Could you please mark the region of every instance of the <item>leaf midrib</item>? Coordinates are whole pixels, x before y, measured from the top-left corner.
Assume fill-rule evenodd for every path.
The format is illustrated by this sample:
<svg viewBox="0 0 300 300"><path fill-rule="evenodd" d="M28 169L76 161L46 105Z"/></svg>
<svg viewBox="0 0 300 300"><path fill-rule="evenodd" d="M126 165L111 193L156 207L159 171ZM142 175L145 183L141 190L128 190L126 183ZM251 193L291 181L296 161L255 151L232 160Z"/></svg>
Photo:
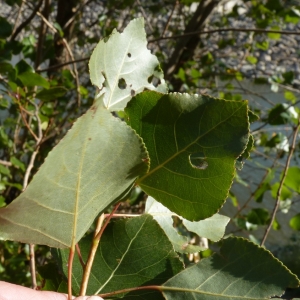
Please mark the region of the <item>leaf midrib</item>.
<svg viewBox="0 0 300 300"><path fill-rule="evenodd" d="M202 135L198 137L193 141L181 150L172 155L171 157L151 170L143 176L138 179L137 178L136 184L141 184L143 181L145 179L153 173L160 169L161 168L169 162L174 159L179 155L184 152L191 146L198 142L198 141L209 133L213 130L217 128L220 124L222 124L232 117L232 116L244 106L244 103L242 103L242 105L229 116L228 117L224 119Z"/></svg>

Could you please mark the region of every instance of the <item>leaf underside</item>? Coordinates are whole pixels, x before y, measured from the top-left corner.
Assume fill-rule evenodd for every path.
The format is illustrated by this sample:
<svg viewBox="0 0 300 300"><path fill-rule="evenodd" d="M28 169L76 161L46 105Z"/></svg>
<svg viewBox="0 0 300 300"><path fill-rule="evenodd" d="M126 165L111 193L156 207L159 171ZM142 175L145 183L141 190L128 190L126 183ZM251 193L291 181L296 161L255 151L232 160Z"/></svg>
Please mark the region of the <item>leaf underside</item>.
<svg viewBox="0 0 300 300"><path fill-rule="evenodd" d="M115 202L123 199L130 190L137 176L144 174L147 170L147 153L141 140L130 127L110 114L102 105L98 106L94 105L88 112L77 120L69 132L51 152L24 192L8 206L0 210L0 238L7 239L28 243L44 244L54 247L71 247L82 237L98 214Z"/></svg>
<svg viewBox="0 0 300 300"><path fill-rule="evenodd" d="M218 211L226 199L233 179L236 159L243 153L247 144L249 135L248 110L247 101L230 101L218 99L205 95L171 94L165 95L151 91L147 91L138 95L130 102L125 110L128 117L127 122L143 139L149 152L151 163L150 172L138 179L137 184L148 194L177 214L191 221L196 221L210 217Z"/></svg>
<svg viewBox="0 0 300 300"><path fill-rule="evenodd" d="M144 21L141 17L130 22L121 34L114 29L108 40L101 40L93 51L89 64L91 82L100 90L97 96L101 101L103 100L105 107L111 111L123 110L130 99L145 89L163 92L167 91L166 85L163 79L163 74L160 69L158 60L156 56L151 54L147 47L146 33L144 27Z"/></svg>
<svg viewBox="0 0 300 300"><path fill-rule="evenodd" d="M174 228L172 216L176 215L153 198L149 196L146 202L145 213L151 214L165 232L169 239L172 243L174 247L175 251L182 253L193 253L205 250L206 248L195 245L189 244L187 237L183 236ZM220 240L223 236L225 232L225 229L230 219L222 215L216 214L211 217L197 222L192 222L178 216L178 217L182 219L183 224L187 229L188 231L196 233L198 236L202 237L207 238L215 242Z"/></svg>
<svg viewBox="0 0 300 300"><path fill-rule="evenodd" d="M190 267L176 275L163 285L174 290L164 290L163 293L167 300L183 299L190 300L215 300L219 299L234 300L246 300L268 299L273 296L280 296L287 287L296 287L300 284L298 278L293 274L278 260L268 251L242 238L227 238L223 243L220 254L215 254L208 258L202 260L194 266Z"/></svg>
<svg viewBox="0 0 300 300"><path fill-rule="evenodd" d="M143 285L156 284L161 284L182 270L183 266L177 255L174 251L172 245L162 230L150 215L142 215L142 216L124 220L119 220L109 224L101 238L92 269L87 292L88 295L101 293L107 293L119 290ZM82 273L82 266L76 256L73 266L73 289L75 293L79 292ZM87 259L91 242L91 236L82 239L79 243L80 251L85 262ZM68 250L58 250L56 256L60 257L60 265L62 265L65 273L67 273Z"/></svg>

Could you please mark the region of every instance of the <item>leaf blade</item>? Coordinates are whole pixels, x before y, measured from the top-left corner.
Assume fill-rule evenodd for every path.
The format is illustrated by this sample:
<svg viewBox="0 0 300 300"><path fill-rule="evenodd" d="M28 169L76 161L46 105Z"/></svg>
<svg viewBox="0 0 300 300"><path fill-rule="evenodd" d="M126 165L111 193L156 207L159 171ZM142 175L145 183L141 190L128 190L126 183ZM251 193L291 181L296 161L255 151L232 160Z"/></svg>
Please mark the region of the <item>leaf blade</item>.
<svg viewBox="0 0 300 300"><path fill-rule="evenodd" d="M51 151L46 160L25 191L8 206L0 210L0 237L4 239L10 239L28 243L45 244L54 247L70 247L80 239L100 212L113 203L123 198L130 190L137 176L147 171L147 153L142 141L125 123L114 117L102 106L94 105L87 113L77 120L71 129L55 148ZM131 152L126 151L130 146Z"/></svg>
<svg viewBox="0 0 300 300"><path fill-rule="evenodd" d="M159 67L159 63L157 59L147 48L146 34L144 28L144 20L141 18L132 20L121 34L115 28L107 41L101 40L93 51L89 64L91 81L100 91L97 97L104 94L103 100L105 107L111 111L123 110L130 99L135 95L143 91L144 89L155 90L166 93L167 89L163 79L163 74ZM156 87L148 80L152 76L156 77L161 83Z"/></svg>
<svg viewBox="0 0 300 300"><path fill-rule="evenodd" d="M143 139L147 145L151 162L151 167L149 172L136 181L145 192L177 214L191 221L204 219L213 215L219 210L227 197L233 179L236 159L245 151L249 136L249 130L247 101L228 101L220 99L216 99L206 95L191 95L177 93L165 95L154 92L147 91L136 96L128 105L125 111L128 116L127 121ZM196 208L201 204L201 210Z"/></svg>
<svg viewBox="0 0 300 300"><path fill-rule="evenodd" d="M242 238L229 238L224 241L220 255L215 254L209 258L204 259L195 265L177 274L163 285L167 289L162 291L167 300L182 299L184 294L186 300L193 299L205 300L218 299L235 299L239 300L248 299L268 299L272 296L276 295L280 296L284 291L286 287L296 287L300 284L298 278L287 269L280 261L273 257L270 252Z"/></svg>

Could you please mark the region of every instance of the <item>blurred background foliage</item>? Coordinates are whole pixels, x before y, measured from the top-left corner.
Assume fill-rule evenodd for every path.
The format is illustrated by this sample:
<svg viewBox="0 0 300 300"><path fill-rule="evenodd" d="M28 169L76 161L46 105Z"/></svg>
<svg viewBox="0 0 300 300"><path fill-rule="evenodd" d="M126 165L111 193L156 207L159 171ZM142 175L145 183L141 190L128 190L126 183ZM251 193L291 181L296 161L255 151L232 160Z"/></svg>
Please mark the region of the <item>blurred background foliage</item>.
<svg viewBox="0 0 300 300"><path fill-rule="evenodd" d="M283 170L292 144L293 133L299 121L300 69L300 2L295 0L201 0L197 1L187 0L176 1L172 0L112 0L108 1L92 0L0 0L0 207L4 207L16 198L26 186L49 152L65 134L75 120L91 106L96 91L89 81L88 68L88 59L97 42L110 34L114 27L121 31L132 18L144 17L149 48L160 60L170 91L194 93L207 93L229 100L247 99L251 108L260 118L251 124L251 130L254 137L254 147L249 160L245 164L243 170L237 172L235 181L226 203L220 212L232 217L226 234L242 235L259 244L270 220ZM298 135L294 146L295 150L281 194L279 209L265 245L300 276L300 166L300 144ZM0 241L0 280L7 281L30 286L29 257L29 246L7 241ZM40 272L39 283L51 273L52 268L50 251L47 247L36 246L36 262ZM145 195L137 188L129 201L122 204L119 212L134 213L143 211ZM179 223L178 230L197 244L202 241L181 229ZM211 252L207 251L189 258L191 262L206 256Z"/></svg>

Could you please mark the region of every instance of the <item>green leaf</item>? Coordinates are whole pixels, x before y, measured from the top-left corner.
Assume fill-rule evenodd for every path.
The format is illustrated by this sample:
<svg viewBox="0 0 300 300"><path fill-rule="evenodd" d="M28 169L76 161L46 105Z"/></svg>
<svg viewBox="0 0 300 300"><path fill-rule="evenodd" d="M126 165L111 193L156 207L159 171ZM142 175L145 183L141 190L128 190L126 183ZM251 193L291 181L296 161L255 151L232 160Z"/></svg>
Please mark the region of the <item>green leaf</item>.
<svg viewBox="0 0 300 300"><path fill-rule="evenodd" d="M281 189L280 201L281 200L288 200L286 199L292 198L292 194L290 190L284 185L283 185ZM274 199L276 199L278 190L280 183L278 182L276 183L274 183L271 187L271 194Z"/></svg>
<svg viewBox="0 0 300 300"><path fill-rule="evenodd" d="M300 193L300 168L295 166L296 167L290 167L288 170L286 178L285 177L284 185L296 191L296 192ZM281 176L282 178L282 175Z"/></svg>
<svg viewBox="0 0 300 300"><path fill-rule="evenodd" d="M294 93L290 91L285 91L284 94L285 99L292 102L293 103L295 103L297 98L296 97Z"/></svg>
<svg viewBox="0 0 300 300"><path fill-rule="evenodd" d="M197 234L201 237L204 237L210 239L210 240L215 242L220 240L224 235L225 231L227 225L230 220L231 219L226 216L225 216L218 214L216 214L207 219L197 222L192 222L185 219L183 219L183 223L188 230Z"/></svg>
<svg viewBox="0 0 300 300"><path fill-rule="evenodd" d="M250 223L258 225L265 225L269 223L270 217L268 210L263 208L253 208L247 215L247 221Z"/></svg>
<svg viewBox="0 0 300 300"><path fill-rule="evenodd" d="M19 168L23 171L25 172L25 164L15 157L11 157L10 160L10 161L15 167Z"/></svg>
<svg viewBox="0 0 300 300"><path fill-rule="evenodd" d="M218 211L227 197L234 175L235 161L244 151L248 141L249 129L246 101L230 101L218 99L205 95L171 94L165 95L155 92L147 91L138 95L130 102L125 110L128 116L128 122L144 140L150 155L151 167L149 172L140 178L137 182L145 192L153 197L175 213L191 221L204 219L210 217Z"/></svg>
<svg viewBox="0 0 300 300"><path fill-rule="evenodd" d="M137 176L145 173L148 167L147 160L147 153L141 140L130 127L110 114L102 105L98 106L94 105L88 112L77 120L70 131L50 153L42 166L36 174L27 188L21 195L5 208L0 210L0 238L9 239L29 243L44 244L54 247L70 247L77 243L87 230L97 215L115 202L124 198L131 188Z"/></svg>
<svg viewBox="0 0 300 300"><path fill-rule="evenodd" d="M247 56L246 60L250 63L252 64L256 64L258 60L256 57L251 56Z"/></svg>
<svg viewBox="0 0 300 300"><path fill-rule="evenodd" d="M115 28L109 38L100 41L93 52L89 63L90 75L92 83L98 87L100 91L97 98L104 94L103 100L105 107L111 111L123 110L130 99L135 95L143 91L144 89L155 90L162 92L166 92L166 88L163 78L163 74L161 70L157 59L147 48L146 34L144 28L144 20L141 18L131 21L121 34ZM153 85L152 80L162 82L156 87Z"/></svg>
<svg viewBox="0 0 300 300"><path fill-rule="evenodd" d="M146 203L145 212L152 215L153 217L164 231L170 241L173 245L175 251L182 253L194 253L205 250L206 248L195 245L190 245L187 237L179 234L179 233L173 226L173 221L172 216L175 214L151 197L148 197Z"/></svg>
<svg viewBox="0 0 300 300"><path fill-rule="evenodd" d="M107 293L122 289L152 284L160 285L183 269L183 265L178 256L173 249L172 245L163 231L150 215L144 215L130 219L119 220L108 225L101 238L99 246L95 256L87 291L88 295L103 293ZM77 256L75 257L73 265L73 273L72 275L73 289L75 293L79 292L82 273L82 267ZM79 243L80 250L84 261L86 261L88 256L92 241L91 235L82 239ZM66 275L67 273L68 250L60 250L56 255L61 259L60 263Z"/></svg>
<svg viewBox="0 0 300 300"><path fill-rule="evenodd" d="M22 82L24 86L32 87L35 86L40 86L45 88L49 88L50 84L49 83L45 78L40 75L36 73L30 72L25 72L21 74L18 77Z"/></svg>
<svg viewBox="0 0 300 300"><path fill-rule="evenodd" d="M279 33L267 33L267 34L270 39L279 40L281 36L281 34ZM274 26L269 29L271 30L280 30L282 29L278 26Z"/></svg>
<svg viewBox="0 0 300 300"><path fill-rule="evenodd" d="M295 230L296 230L300 231L300 213L291 218L289 223L290 227L294 229Z"/></svg>
<svg viewBox="0 0 300 300"><path fill-rule="evenodd" d="M65 95L67 91L68 90L63 87L55 87L48 89L44 89L39 92L36 94L36 98L37 98L43 101L49 101L54 100Z"/></svg>
<svg viewBox="0 0 300 300"><path fill-rule="evenodd" d="M179 234L177 230L173 226L173 221L172 216L177 216L168 209L151 197L148 197L146 203L145 212L152 215L154 218L165 232L169 239L172 243L174 247L175 251L182 253L193 253L205 250L205 248L200 246L194 245L189 244L188 238ZM191 222L185 219L178 216L182 221L184 226L191 232L195 233L202 237L207 238L213 241L217 241L221 239L225 233L225 229L230 219L228 217L216 214L216 215L201 221L197 222Z"/></svg>
<svg viewBox="0 0 300 300"><path fill-rule="evenodd" d="M6 18L0 17L0 38L7 38L11 35L12 31L12 25L8 22Z"/></svg>
<svg viewBox="0 0 300 300"><path fill-rule="evenodd" d="M202 260L194 266L190 267L176 275L163 285L162 290L164 295L167 300L181 299L190 300L209 300L222 299L249 300L268 299L275 295L280 296L287 287L293 288L299 286L299 279L293 274L278 260L268 251L242 238L227 238L224 242L221 248L220 254L215 254L208 258Z"/></svg>

